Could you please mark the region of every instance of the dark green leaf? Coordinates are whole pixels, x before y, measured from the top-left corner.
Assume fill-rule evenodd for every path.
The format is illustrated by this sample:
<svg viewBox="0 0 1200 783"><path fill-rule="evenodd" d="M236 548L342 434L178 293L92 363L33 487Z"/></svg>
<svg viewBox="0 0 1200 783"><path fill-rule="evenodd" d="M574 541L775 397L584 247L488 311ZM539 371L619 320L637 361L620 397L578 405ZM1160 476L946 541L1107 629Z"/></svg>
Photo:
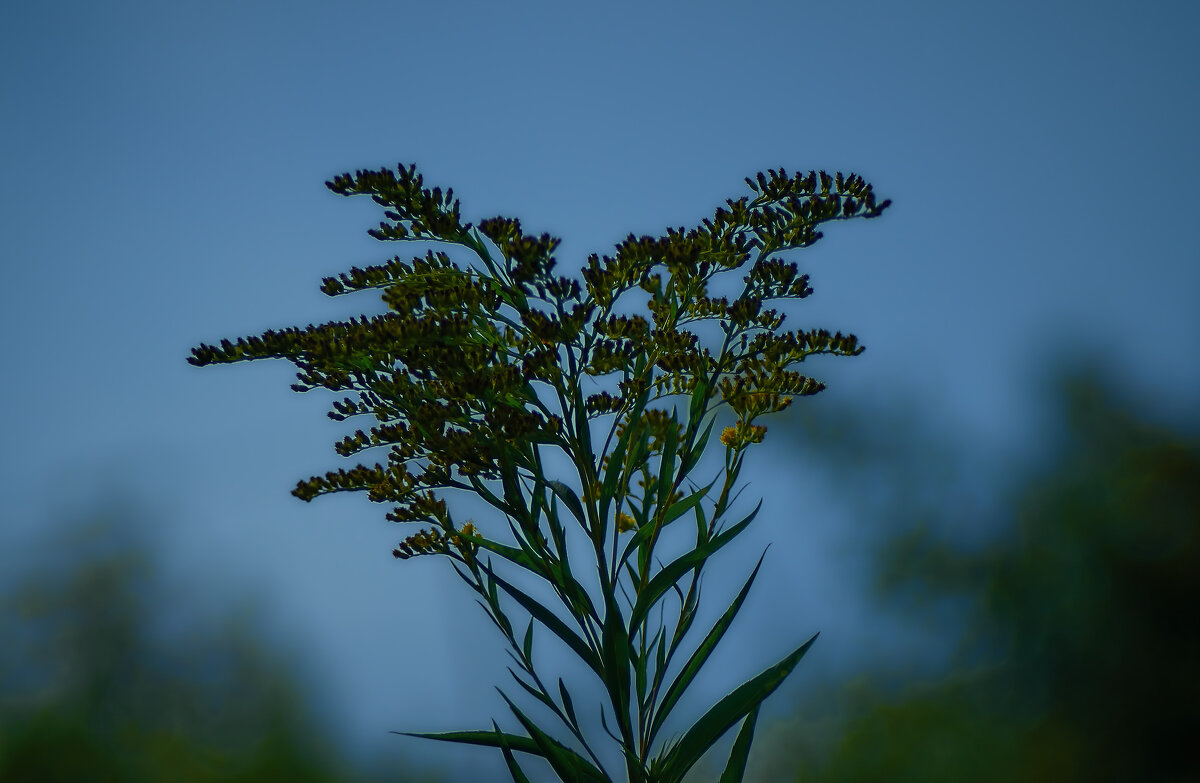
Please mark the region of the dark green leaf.
<svg viewBox="0 0 1200 783"><path fill-rule="evenodd" d="M600 494L600 511L602 520L607 518L608 509L615 495L617 484L623 474L625 456L631 429L627 428L620 436L612 451L608 454L608 461L602 482Z"/></svg>
<svg viewBox="0 0 1200 783"><path fill-rule="evenodd" d="M587 592L573 576L567 551L565 532L557 520L557 502L552 500L549 517L551 531L559 557L550 559L549 566L554 582L566 596L573 614L578 617L589 617L599 622L599 616Z"/></svg>
<svg viewBox="0 0 1200 783"><path fill-rule="evenodd" d="M707 406L710 386L706 375L697 379L689 403L689 420L688 427L690 431L694 432L698 430L698 424Z"/></svg>
<svg viewBox="0 0 1200 783"><path fill-rule="evenodd" d="M709 423L702 434L694 440L694 444L685 455L681 463L679 474L680 479L684 478L689 475L691 471L696 465L705 451L710 440L711 432L716 421L714 417Z"/></svg>
<svg viewBox="0 0 1200 783"><path fill-rule="evenodd" d="M600 501L601 519L606 518L609 505L614 497L618 483L624 472L625 457L628 451L631 438L641 433L640 418L649 399L650 390L648 386L639 396L625 416L628 425L621 434L609 456L601 488Z"/></svg>
<svg viewBox="0 0 1200 783"><path fill-rule="evenodd" d="M815 635L779 662L737 688L721 700L696 722L680 740L662 759L663 781L679 781L704 753L733 725L761 704L788 676L816 639Z"/></svg>
<svg viewBox="0 0 1200 783"><path fill-rule="evenodd" d="M744 530L756 516L761 505L761 500L754 510L740 522L717 535L705 543L673 561L656 574L639 594L629 620L629 627L631 635L637 632L637 628L645 619L648 613L661 597L688 571L701 566L712 555Z"/></svg>
<svg viewBox="0 0 1200 783"><path fill-rule="evenodd" d="M632 732L628 708L630 692L630 641L618 603L611 593L606 596L605 619L602 631L603 659L605 671L602 677L616 711L616 719L623 736L631 742Z"/></svg>
<svg viewBox="0 0 1200 783"><path fill-rule="evenodd" d="M501 464L500 472L504 493L504 500L509 509L509 514L519 518L526 507L524 495L517 479L517 472L509 448L503 447L498 450Z"/></svg>
<svg viewBox="0 0 1200 783"><path fill-rule="evenodd" d="M550 737L535 724L501 691L501 696L528 733L540 751L538 755L544 757L563 781L578 781L582 783L611 783L609 777L579 754Z"/></svg>
<svg viewBox="0 0 1200 783"><path fill-rule="evenodd" d="M505 737L504 733L500 731L497 724L493 720L493 725L501 751L503 755L511 776L516 783L530 783L528 778L520 767L516 761L511 748Z"/></svg>
<svg viewBox="0 0 1200 783"><path fill-rule="evenodd" d="M635 470L645 466L649 457L651 432L648 426L639 426L631 442L631 450L627 461L630 473Z"/></svg>
<svg viewBox="0 0 1200 783"><path fill-rule="evenodd" d="M759 707L755 707L746 717L732 747L727 765L718 783L742 783L748 757L753 738L755 726L759 711Z"/></svg>
<svg viewBox="0 0 1200 783"><path fill-rule="evenodd" d="M578 721L573 706L573 702L562 678L560 676L559 681L559 690L564 710L572 726L578 729Z"/></svg>
<svg viewBox="0 0 1200 783"><path fill-rule="evenodd" d="M536 619L562 640L586 663L598 674L602 674L602 666L596 654L580 636L569 628L559 617L540 603L516 587L510 584L494 573L489 566L482 566L494 584L500 587Z"/></svg>
<svg viewBox="0 0 1200 783"><path fill-rule="evenodd" d="M501 744L496 732L490 731L457 731L455 732L427 733L403 732L391 732L400 735L487 747L501 748ZM514 750L537 756L543 756L542 752L536 743L530 738L512 734L505 733L502 738Z"/></svg>
<svg viewBox="0 0 1200 783"><path fill-rule="evenodd" d="M764 551L753 571L732 603L714 625L701 643L689 658L666 692L653 717L649 734L650 742L655 737L663 722L694 679L722 638L740 609L750 590L765 556Z"/></svg>
<svg viewBox="0 0 1200 783"><path fill-rule="evenodd" d="M675 468L678 445L678 431L676 417L673 412L667 428L662 455L660 460L659 483L656 504L659 516L664 511L664 507L668 504L672 490L675 484Z"/></svg>
<svg viewBox="0 0 1200 783"><path fill-rule="evenodd" d="M657 646L656 659L655 680L656 684L662 681L665 675L666 661L666 639L665 634L660 633Z"/></svg>
<svg viewBox="0 0 1200 783"><path fill-rule="evenodd" d="M652 650L658 636L648 645L645 651L640 651L632 645L630 649L633 660L636 698L639 705L644 705L646 701L647 671L649 656L648 651ZM657 632L661 635L662 629Z"/></svg>
<svg viewBox="0 0 1200 783"><path fill-rule="evenodd" d="M528 693L534 698L548 707L553 711L555 708L555 704L549 696L536 687L524 681L512 667L508 667L508 671L515 681ZM510 650L510 656L512 655Z"/></svg>
<svg viewBox="0 0 1200 783"><path fill-rule="evenodd" d="M526 661L531 661L533 638L533 620L531 619L528 625L523 642L523 651Z"/></svg>
<svg viewBox="0 0 1200 783"><path fill-rule="evenodd" d="M582 526L586 526L587 522L585 513L581 502L574 490L567 485L559 481L548 481L547 484L558 497L560 498Z"/></svg>
<svg viewBox="0 0 1200 783"><path fill-rule="evenodd" d="M539 563L537 559L524 551L486 538L478 535L472 535L459 531L460 536L483 549L490 551L511 562L539 576L544 576L545 570L544 566Z"/></svg>
<svg viewBox="0 0 1200 783"><path fill-rule="evenodd" d="M709 485L698 490L670 507L666 513L662 523L663 528L700 503L714 484L710 483ZM639 527L626 545L618 562L620 567L624 566L636 547L651 536L656 528L656 522L653 520Z"/></svg>
<svg viewBox="0 0 1200 783"><path fill-rule="evenodd" d="M702 501L713 485L711 482L710 484L694 492L690 495L682 499L669 507L664 516L663 521L664 527L690 510Z"/></svg>

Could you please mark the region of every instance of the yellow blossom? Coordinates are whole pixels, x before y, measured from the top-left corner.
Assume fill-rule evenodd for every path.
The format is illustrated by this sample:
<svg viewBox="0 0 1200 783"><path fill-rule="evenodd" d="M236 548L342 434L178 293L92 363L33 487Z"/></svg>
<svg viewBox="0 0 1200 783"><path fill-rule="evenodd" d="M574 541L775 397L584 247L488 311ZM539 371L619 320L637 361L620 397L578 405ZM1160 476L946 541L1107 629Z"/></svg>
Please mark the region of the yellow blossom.
<svg viewBox="0 0 1200 783"><path fill-rule="evenodd" d="M720 439L721 443L727 447L739 450L750 444L762 442L767 429L765 426L749 424L743 421L738 421L734 427L728 427L723 430Z"/></svg>

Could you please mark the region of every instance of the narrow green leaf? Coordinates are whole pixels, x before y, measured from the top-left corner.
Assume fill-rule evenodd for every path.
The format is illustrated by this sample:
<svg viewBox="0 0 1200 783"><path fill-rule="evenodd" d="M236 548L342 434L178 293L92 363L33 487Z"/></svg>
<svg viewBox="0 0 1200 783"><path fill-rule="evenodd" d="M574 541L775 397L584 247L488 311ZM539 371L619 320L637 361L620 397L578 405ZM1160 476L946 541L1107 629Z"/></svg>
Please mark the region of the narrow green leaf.
<svg viewBox="0 0 1200 783"><path fill-rule="evenodd" d="M455 732L427 733L403 732L390 732L401 735L447 742L467 744L486 747L501 748L500 740L495 731L457 731ZM512 749L544 758L542 751L532 739L518 735L503 733L503 739Z"/></svg>
<svg viewBox="0 0 1200 783"><path fill-rule="evenodd" d="M744 530L756 516L761 506L761 502L746 518L689 552L676 559L659 571L639 594L629 620L630 635L636 634L638 628L658 600L688 571L700 566L712 555Z"/></svg>
<svg viewBox="0 0 1200 783"><path fill-rule="evenodd" d="M634 659L635 691L638 705L643 705L646 701L647 669L648 661L648 655L639 653L631 644L631 653ZM653 641L648 648L653 649Z"/></svg>
<svg viewBox="0 0 1200 783"><path fill-rule="evenodd" d="M549 504L541 503L540 505L546 508L546 518L556 550L561 555L566 552L565 531L558 514L558 499L555 494L551 494ZM541 491L535 493L535 497L541 497Z"/></svg>
<svg viewBox="0 0 1200 783"><path fill-rule="evenodd" d="M487 609L489 614L493 619L506 637L511 639L513 635L511 623L500 607L496 583L492 578L486 578L486 597L488 601Z"/></svg>
<svg viewBox="0 0 1200 783"><path fill-rule="evenodd" d="M494 573L489 566L480 565L488 574L493 586L498 585L544 626L565 642L577 655L595 671L602 676L602 665L596 654L580 636L573 631L554 613L518 588L510 584Z"/></svg>
<svg viewBox="0 0 1200 783"><path fill-rule="evenodd" d="M639 526L627 543L618 562L618 570L626 565L629 558L635 549L651 536L656 528L656 522L650 521Z"/></svg>
<svg viewBox="0 0 1200 783"><path fill-rule="evenodd" d="M640 427L640 418L649 399L650 390L648 386L634 402L630 409L624 416L628 425L621 434L608 457L608 462L602 483L600 500L602 515L606 515L608 506L614 497L618 481L623 473L625 458L631 439Z"/></svg>
<svg viewBox="0 0 1200 783"><path fill-rule="evenodd" d="M528 693L537 700L548 707L553 711L555 709L555 705L551 698L539 689L524 681L512 667L507 667L510 674L515 682L516 682ZM511 657L511 650L509 652Z"/></svg>
<svg viewBox="0 0 1200 783"><path fill-rule="evenodd" d="M668 688L652 719L649 738L652 742L663 722L694 679L722 638L740 609L752 586L765 556L764 551L753 571L732 603L717 621L701 643L693 653Z"/></svg>
<svg viewBox="0 0 1200 783"><path fill-rule="evenodd" d="M710 440L711 432L716 422L715 416L709 423L703 433L695 440L693 445L684 457L680 468L679 475L681 479L689 475L691 471L697 464L705 451Z"/></svg>
<svg viewBox="0 0 1200 783"><path fill-rule="evenodd" d="M498 293L503 293L506 288L498 283L498 274L496 264L488 250L488 241L476 227L472 226L466 235L464 244L473 250L482 261L491 274L491 278L484 278L492 289Z"/></svg>
<svg viewBox="0 0 1200 783"><path fill-rule="evenodd" d="M698 583L693 578L688 594L682 604L677 626L667 651L668 661L672 658L681 641L685 638L695 620L697 610L699 593Z"/></svg>
<svg viewBox="0 0 1200 783"><path fill-rule="evenodd" d="M700 503L712 487L715 481L706 486L699 489L671 506L664 515L663 522L664 527L687 512Z"/></svg>
<svg viewBox="0 0 1200 783"><path fill-rule="evenodd" d="M557 500L552 496L548 518L552 536L559 555L557 559L551 557L549 563L554 582L565 594L571 606L572 612L576 617L589 617L599 622L599 615L587 592L574 577L570 566L564 529L558 521Z"/></svg>
<svg viewBox="0 0 1200 783"><path fill-rule="evenodd" d="M513 755L511 747L505 738L504 733L500 731L497 724L493 720L493 726L499 742L499 746L504 757L506 764L515 783L530 783L528 778L520 767Z"/></svg>
<svg viewBox="0 0 1200 783"><path fill-rule="evenodd" d="M523 651L526 661L531 661L533 638L533 620L531 619L528 625L527 630L524 636L523 645Z"/></svg>
<svg viewBox="0 0 1200 783"><path fill-rule="evenodd" d="M715 478L714 482L698 490L670 507L664 518L660 529L666 526L677 519L700 503L715 483ZM652 520L637 529L626 545L618 562L618 568L623 568L635 549L655 532L657 523Z"/></svg>
<svg viewBox="0 0 1200 783"><path fill-rule="evenodd" d="M545 483L541 476L536 473L533 477L534 483L534 488L531 494L529 509L530 517L535 520L541 518L542 511L547 507L546 498L546 494L544 488Z"/></svg>
<svg viewBox="0 0 1200 783"><path fill-rule="evenodd" d="M505 626L487 604L480 600L476 600L477 605L484 610L485 614L493 621L501 632L507 636L509 633ZM505 618L505 622L507 622L507 618Z"/></svg>
<svg viewBox="0 0 1200 783"><path fill-rule="evenodd" d="M519 516L526 507L524 496L517 478L517 471L511 455L508 448L500 448L499 453L501 465L501 478L505 503L509 506L512 516Z"/></svg>
<svg viewBox="0 0 1200 783"><path fill-rule="evenodd" d="M470 542L515 564L536 575L544 577L545 571L544 567L528 554L520 549L513 547L476 535L467 534L459 531L459 535Z"/></svg>
<svg viewBox="0 0 1200 783"><path fill-rule="evenodd" d="M710 387L707 375L697 378L689 403L689 420L688 429L693 432L697 431L699 420L707 406Z"/></svg>
<svg viewBox="0 0 1200 783"><path fill-rule="evenodd" d="M629 716L630 676L630 639L618 604L613 595L606 595L605 619L602 631L603 659L605 670L602 678L612 701L618 726L625 737L632 739L632 729Z"/></svg>
<svg viewBox="0 0 1200 783"><path fill-rule="evenodd" d="M491 579L487 579L487 594L490 599L490 603L495 606L498 602L498 598L495 581Z"/></svg>
<svg viewBox="0 0 1200 783"><path fill-rule="evenodd" d="M655 681L656 685L662 681L665 676L666 660L666 635L660 632L656 654Z"/></svg>
<svg viewBox="0 0 1200 783"><path fill-rule="evenodd" d="M733 725L757 707L785 680L816 639L815 635L779 662L737 688L721 700L696 722L662 759L663 780L679 781L704 753Z"/></svg>
<svg viewBox="0 0 1200 783"><path fill-rule="evenodd" d="M501 695L513 713L521 723L539 749L539 754L549 762L562 781L578 781L582 783L611 783L609 777L579 754L550 737L535 724L501 691Z"/></svg>
<svg viewBox="0 0 1200 783"><path fill-rule="evenodd" d="M599 622L599 616L588 594L570 572L569 559L564 558L552 566L557 580L568 596L574 614L579 617L590 617Z"/></svg>
<svg viewBox="0 0 1200 783"><path fill-rule="evenodd" d="M630 471L637 469L646 464L649 457L649 451L650 435L649 428L645 426L639 426L635 436L636 440L631 440L632 449L630 453L627 461Z"/></svg>
<svg viewBox="0 0 1200 783"><path fill-rule="evenodd" d="M551 557L546 549L542 532L535 525L531 531L525 530L518 531L517 527L511 519L508 524L511 533L527 560L533 563L541 570L537 574L545 580L553 569L551 563Z"/></svg>
<svg viewBox="0 0 1200 783"><path fill-rule="evenodd" d="M564 711L569 719L572 726L577 729L579 728L578 721L573 706L573 702L562 678L560 676L559 681L559 690L562 701Z"/></svg>
<svg viewBox="0 0 1200 783"><path fill-rule="evenodd" d="M759 713L759 707L755 707L746 717L731 749L730 756L724 771L718 783L742 783L755 728L755 724Z"/></svg>
<svg viewBox="0 0 1200 783"><path fill-rule="evenodd" d="M548 481L547 484L558 498L562 500L572 514L582 526L586 526L586 516L580 499L571 487L559 481Z"/></svg>
<svg viewBox="0 0 1200 783"><path fill-rule="evenodd" d="M603 703L600 703L600 714L602 727L604 730L613 741L619 745L623 745L623 740L614 734L608 726Z"/></svg>
<svg viewBox="0 0 1200 783"><path fill-rule="evenodd" d="M656 505L660 515L668 503L675 482L675 466L677 457L678 439L677 417L673 411L665 437L662 454L659 465L659 482Z"/></svg>
<svg viewBox="0 0 1200 783"><path fill-rule="evenodd" d="M621 476L624 468L624 461L631 429L627 428L620 436L612 451L608 454L608 460L602 482L599 501L602 521L607 517L608 509L616 493L617 483Z"/></svg>
<svg viewBox="0 0 1200 783"><path fill-rule="evenodd" d="M552 495L547 518L556 549L559 554L558 559L548 552L545 557L547 572L538 575L557 586L567 598L573 614L579 617L590 617L599 622L599 616L588 594L573 576L570 566L564 529L558 520L557 499Z"/></svg>

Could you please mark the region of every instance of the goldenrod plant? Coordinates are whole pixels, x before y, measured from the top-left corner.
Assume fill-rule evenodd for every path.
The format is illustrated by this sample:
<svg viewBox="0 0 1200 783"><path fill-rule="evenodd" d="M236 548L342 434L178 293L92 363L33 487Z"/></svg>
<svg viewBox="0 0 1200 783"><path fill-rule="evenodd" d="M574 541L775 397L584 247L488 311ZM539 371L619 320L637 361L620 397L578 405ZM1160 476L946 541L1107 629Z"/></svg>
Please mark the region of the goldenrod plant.
<svg viewBox="0 0 1200 783"><path fill-rule="evenodd" d="M296 392L322 388L346 394L327 415L338 422L361 416L375 419L335 445L345 457L379 449L387 458L301 481L292 493L305 501L326 493L363 490L373 502L391 504L387 519L422 527L397 545L396 558L441 554L479 595L479 602L509 644L515 682L553 716L570 737L555 738L501 691L523 733L492 729L415 735L500 749L515 782L527 781L517 754L541 757L563 781L613 781L612 757L588 731L566 681L546 683L534 661L535 628L556 636L603 684L602 727L617 745L629 783L677 783L721 736L741 722L722 781L741 781L761 703L788 677L815 637L723 697L684 732L665 741L659 732L741 609L762 562L761 557L730 606L696 644L686 643L698 612L702 572L711 557L747 528L759 509L728 523L746 453L766 432L759 419L825 387L795 368L812 354L856 355L863 350L854 336L820 330L783 331L784 314L767 305L810 295L809 277L781 254L816 243L822 223L879 216L887 206L858 175L771 171L746 180L752 194L727 203L697 227L623 240L611 255L589 257L578 278L555 274L557 238L526 234L518 219L499 217L466 223L452 191L426 187L415 166L340 175L326 185L338 195L368 195L385 210L385 220L369 234L382 242L421 242L429 252L325 278L321 290L332 296L370 289L380 291L387 313L195 347L189 361L197 366L269 358L286 358L299 368ZM459 522L452 507L454 492L473 493L496 512L491 519ZM694 543L672 552L664 532L693 519ZM541 599L518 586L538 578L550 588ZM732 422L713 438L718 415ZM713 439L720 452L700 464Z"/></svg>

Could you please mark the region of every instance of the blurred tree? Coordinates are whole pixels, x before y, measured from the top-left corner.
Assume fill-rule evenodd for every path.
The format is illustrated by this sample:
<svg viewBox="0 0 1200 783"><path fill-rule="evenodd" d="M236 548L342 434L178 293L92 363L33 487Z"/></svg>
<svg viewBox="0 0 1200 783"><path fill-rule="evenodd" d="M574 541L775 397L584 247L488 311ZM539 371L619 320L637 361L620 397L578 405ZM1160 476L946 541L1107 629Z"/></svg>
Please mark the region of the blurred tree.
<svg viewBox="0 0 1200 783"><path fill-rule="evenodd" d="M790 756L801 770L796 780L828 783L858 781L1200 781L1200 761L1191 744L1200 734L1200 476L1200 447L1187 437L1153 426L1096 379L1076 377L1062 385L1060 443L1047 442L1052 466L1028 480L1011 504L1012 523L985 547L973 547L929 531L946 527L943 520L884 546L881 585L886 595L918 596L915 608L931 611L951 601L968 608L972 621L951 674L935 681L895 689L862 683L847 692L835 737L823 747L796 742Z"/></svg>
<svg viewBox="0 0 1200 783"><path fill-rule="evenodd" d="M326 740L289 667L269 655L246 631L203 628L184 637L164 631L163 614L183 607L161 605L162 588L142 552L111 542L129 537L109 529L78 548L91 554L59 556L69 567L48 569L0 599L0 627L4 628L4 644L0 651L0 781L51 783L174 781L181 783L243 783L275 781L302 783L367 780L350 772ZM86 544L100 542L98 551L89 550Z"/></svg>

